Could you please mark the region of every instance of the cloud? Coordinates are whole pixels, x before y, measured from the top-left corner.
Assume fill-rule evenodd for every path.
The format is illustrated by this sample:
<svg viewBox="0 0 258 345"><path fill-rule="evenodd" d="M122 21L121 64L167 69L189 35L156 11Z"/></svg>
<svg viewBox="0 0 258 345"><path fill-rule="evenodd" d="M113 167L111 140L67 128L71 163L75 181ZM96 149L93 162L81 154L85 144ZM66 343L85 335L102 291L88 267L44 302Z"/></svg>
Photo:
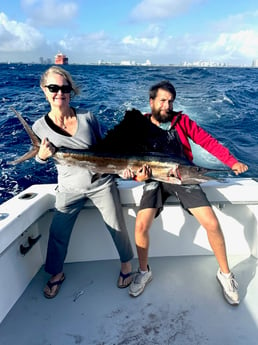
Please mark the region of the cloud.
<svg viewBox="0 0 258 345"><path fill-rule="evenodd" d="M154 49L158 46L159 40L159 38L158 37L146 38L134 38L130 35L128 36L127 36L122 39L122 43L129 46L130 45L136 47L136 46L139 47L144 48L142 47Z"/></svg>
<svg viewBox="0 0 258 345"><path fill-rule="evenodd" d="M65 6L74 3L67 1L63 3L56 0L23 0L23 6L29 14L30 19L25 22L10 20L4 13L0 13L0 45L1 59L29 62L38 60L40 56L53 59L54 55L59 51L67 54L71 63L83 63L96 62L101 59L110 62L119 62L123 60L133 60L137 62L143 62L148 59L154 64L174 64L186 61L191 62L199 60L230 63L250 64L258 55L258 41L257 12L244 13L226 18L220 23L210 23L206 30L198 33L192 32L185 34L183 30L176 33L171 31L170 27L164 20L156 24L153 18L153 24L146 26L141 30L135 24L134 31L130 31L131 25L124 34L110 35L103 30L92 32L83 32L79 34L71 31L67 33L67 22L71 22L76 14L77 9L70 13ZM175 0L143 0L139 5L150 6L148 14L152 13L154 18L156 6L164 9L156 17L163 15L175 15L169 9L175 5ZM41 25L50 26L53 20L62 20L61 24L55 22L58 26L57 30L41 30L31 23L36 20L35 10L41 11L42 17ZM189 1L183 0L178 5L177 10L185 11L191 6L202 0ZM44 24L46 13L48 13L48 22Z"/></svg>
<svg viewBox="0 0 258 345"><path fill-rule="evenodd" d="M137 48L138 53L145 51L149 54L154 52L161 51L164 44L169 40L169 36L166 34L166 30L160 25L155 25L151 24L144 31L137 36L129 35L126 36L121 39L121 43L126 51L131 50L134 54Z"/></svg>
<svg viewBox="0 0 258 345"><path fill-rule="evenodd" d="M229 60L229 59L233 60L237 57L247 58L252 59L258 56L258 45L253 43L258 41L258 32L251 30L246 30L244 31L240 31L236 33L224 33L220 34L212 46L206 46L204 50L219 54L218 58L221 58L223 54L225 59Z"/></svg>
<svg viewBox="0 0 258 345"><path fill-rule="evenodd" d="M0 42L1 40L0 49L1 52L24 52L31 51L38 48L44 41L44 39L40 32L39 32L34 28L29 25L22 23L17 22L13 20L9 20L7 16L3 13L0 13Z"/></svg>
<svg viewBox="0 0 258 345"><path fill-rule="evenodd" d="M251 28L254 30L258 30L258 20L257 22L258 14L258 10L251 12L249 11L232 15L229 16L217 22L213 25L216 31L219 32L235 32L243 30L247 30Z"/></svg>
<svg viewBox="0 0 258 345"><path fill-rule="evenodd" d="M187 11L191 6L195 5L204 1L205 0L179 0L181 1L175 0L143 0L131 11L130 18L135 21L156 20L164 19L168 18L172 18Z"/></svg>
<svg viewBox="0 0 258 345"><path fill-rule="evenodd" d="M105 31L99 31L101 32L97 32L88 34L84 34L73 36L68 36L60 40L58 44L65 49L71 51L75 50L77 55L79 50L81 52L83 51L87 52L89 55L91 50L98 51L103 51L107 45L112 43L111 42L109 38L104 32Z"/></svg>
<svg viewBox="0 0 258 345"><path fill-rule="evenodd" d="M60 28L61 27L65 28L72 22L77 15L78 11L78 7L76 3L71 1L45 0L23 0L22 5L29 18L28 21L31 25L38 27L40 26L50 28L56 27Z"/></svg>
<svg viewBox="0 0 258 345"><path fill-rule="evenodd" d="M121 40L121 44L120 52L127 52L128 58L133 55L138 56L142 56L142 59L149 59L154 63L181 63L185 61L192 62L199 60L221 63L236 64L251 64L252 60L258 56L258 45L253 43L258 41L258 32L254 30L242 30L232 33L216 33L208 35L184 34L177 36L169 35L164 27L155 25L157 26L150 26L146 32L138 35L127 35Z"/></svg>
<svg viewBox="0 0 258 345"><path fill-rule="evenodd" d="M77 34L76 36L70 35L65 37L58 42L59 49L68 54L71 62L86 63L92 62L96 62L100 59L110 59L111 57L116 60L116 55L119 54L119 46L117 46L117 41L111 38L103 31L86 34Z"/></svg>

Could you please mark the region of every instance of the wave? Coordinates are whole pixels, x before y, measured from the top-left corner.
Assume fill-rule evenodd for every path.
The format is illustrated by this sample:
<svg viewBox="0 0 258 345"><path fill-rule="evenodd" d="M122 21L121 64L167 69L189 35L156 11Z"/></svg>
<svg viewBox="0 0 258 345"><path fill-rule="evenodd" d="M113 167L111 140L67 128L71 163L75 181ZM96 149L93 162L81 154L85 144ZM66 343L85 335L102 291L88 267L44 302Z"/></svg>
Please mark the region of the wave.
<svg viewBox="0 0 258 345"><path fill-rule="evenodd" d="M143 113L149 111L148 89L155 83L166 78L176 86L177 96L174 106L174 110L181 110L186 113L227 147L240 160L248 164L251 169L243 176L258 176L258 163L257 148L258 138L257 131L258 105L256 101L258 69L252 69L181 67L164 67L154 66L146 67L98 66L68 65L67 68L81 87L81 95L72 101L73 106L86 108L93 112L97 117L105 134L107 130L115 126L123 117L126 110L133 108L139 109ZM0 156L1 175L0 188L0 202L4 201L34 183L56 183L56 171L54 165L50 163L43 167L31 160L14 167L7 166L7 160L21 155L27 151L30 145L29 139L10 108L11 105L24 116L30 125L38 118L49 111L49 107L39 87L40 76L47 67L43 65L30 65L16 64L12 66L1 64L0 75L2 82L0 90L0 129L1 133ZM194 147L195 160L200 165L211 167L219 163L198 147Z"/></svg>

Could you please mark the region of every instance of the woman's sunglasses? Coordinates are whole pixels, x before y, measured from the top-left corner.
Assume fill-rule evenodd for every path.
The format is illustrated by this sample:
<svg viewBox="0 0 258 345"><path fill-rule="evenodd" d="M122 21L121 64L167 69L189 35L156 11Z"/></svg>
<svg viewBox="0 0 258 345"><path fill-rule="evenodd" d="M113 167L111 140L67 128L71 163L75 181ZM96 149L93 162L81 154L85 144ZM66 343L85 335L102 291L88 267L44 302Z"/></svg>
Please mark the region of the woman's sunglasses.
<svg viewBox="0 0 258 345"><path fill-rule="evenodd" d="M49 85L45 85L45 87L47 87L51 93L58 93L58 92L60 89L62 93L70 93L72 91L72 87L69 85L64 85L60 86L55 84L51 84Z"/></svg>

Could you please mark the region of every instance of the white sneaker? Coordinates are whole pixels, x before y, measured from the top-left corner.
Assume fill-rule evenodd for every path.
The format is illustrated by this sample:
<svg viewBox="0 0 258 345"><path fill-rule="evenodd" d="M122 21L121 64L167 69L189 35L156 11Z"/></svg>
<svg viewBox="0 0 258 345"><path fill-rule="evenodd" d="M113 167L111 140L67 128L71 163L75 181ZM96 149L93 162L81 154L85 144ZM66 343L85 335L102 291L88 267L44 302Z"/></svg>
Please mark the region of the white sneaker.
<svg viewBox="0 0 258 345"><path fill-rule="evenodd" d="M139 268L138 271L134 276L132 283L130 285L129 290L129 294L132 296L136 297L140 295L144 290L145 286L152 280L152 272L149 266L148 267L148 272L147 272L143 274L139 271L141 270Z"/></svg>
<svg viewBox="0 0 258 345"><path fill-rule="evenodd" d="M228 303L232 305L238 305L239 303L238 284L235 279L233 274L231 272L230 275L228 278L223 275L219 269L217 273L217 279L219 282L223 290L224 296Z"/></svg>

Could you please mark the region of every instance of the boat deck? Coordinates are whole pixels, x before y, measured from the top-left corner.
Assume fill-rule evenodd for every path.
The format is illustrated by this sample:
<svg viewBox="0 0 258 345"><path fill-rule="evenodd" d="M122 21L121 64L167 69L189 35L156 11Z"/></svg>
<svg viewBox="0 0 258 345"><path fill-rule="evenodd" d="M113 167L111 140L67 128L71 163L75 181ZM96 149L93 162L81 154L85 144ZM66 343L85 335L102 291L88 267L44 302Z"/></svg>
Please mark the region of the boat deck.
<svg viewBox="0 0 258 345"><path fill-rule="evenodd" d="M24 293L0 325L0 345L69 345L76 344L99 345L168 345L172 344L181 345L231 345L256 345L258 333L258 278L256 274L257 264L257 259L253 257L230 257L229 261L239 283L241 302L239 306L235 307L228 305L223 297L221 289L216 280L217 263L213 255L207 256L188 256L151 258L150 263L153 273L153 280L146 288L143 294L135 298L128 296L128 289L117 289L116 282L120 265L118 260L95 261L65 264L66 279L57 297L51 300L44 299L42 291L48 277L44 271L43 267L33 279ZM137 269L137 260L132 263Z"/></svg>

